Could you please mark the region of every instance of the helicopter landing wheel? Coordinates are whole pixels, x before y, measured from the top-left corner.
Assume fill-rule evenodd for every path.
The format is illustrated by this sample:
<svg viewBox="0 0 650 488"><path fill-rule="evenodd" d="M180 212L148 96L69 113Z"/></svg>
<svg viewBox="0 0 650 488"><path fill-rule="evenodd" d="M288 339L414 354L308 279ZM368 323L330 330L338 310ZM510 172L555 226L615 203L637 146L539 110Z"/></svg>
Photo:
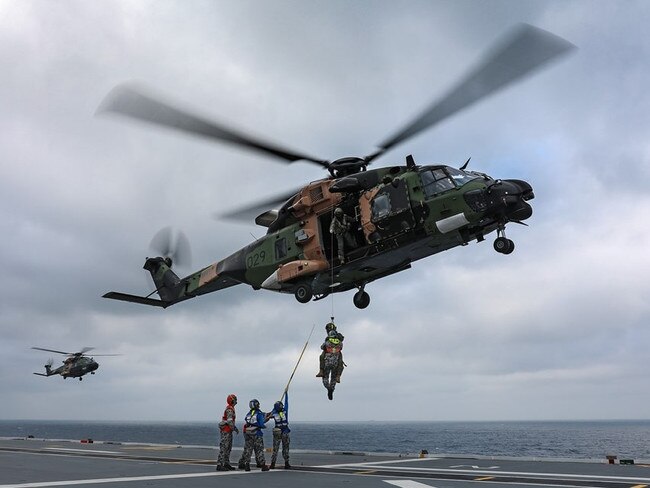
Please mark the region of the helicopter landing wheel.
<svg viewBox="0 0 650 488"><path fill-rule="evenodd" d="M79 377L79 381L82 381L83 378L81 377Z"/></svg>
<svg viewBox="0 0 650 488"><path fill-rule="evenodd" d="M353 298L353 302L356 307L360 309L364 309L367 308L370 302L370 297L368 293L364 291L360 291L356 293L355 294Z"/></svg>
<svg viewBox="0 0 650 488"><path fill-rule="evenodd" d="M313 295L312 291L310 286L306 284L300 284L296 289L294 293L296 300L301 303L308 303L312 299Z"/></svg>
<svg viewBox="0 0 650 488"><path fill-rule="evenodd" d="M498 252L504 254L509 254L514 251L515 245L513 241L504 237L497 237L494 242L494 249Z"/></svg>

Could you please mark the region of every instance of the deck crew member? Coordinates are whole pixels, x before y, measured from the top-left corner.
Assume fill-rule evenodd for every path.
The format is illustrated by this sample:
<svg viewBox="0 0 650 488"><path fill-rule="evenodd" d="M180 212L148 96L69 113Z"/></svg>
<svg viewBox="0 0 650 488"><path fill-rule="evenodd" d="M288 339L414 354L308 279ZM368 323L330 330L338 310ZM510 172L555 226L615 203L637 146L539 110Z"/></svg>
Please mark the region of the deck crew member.
<svg viewBox="0 0 650 488"><path fill-rule="evenodd" d="M253 450L254 452L257 465L264 471L268 471L269 467L266 464L264 456L263 431L265 424L268 419L265 413L260 410L260 405L258 399L254 399L249 402L250 412L245 416L244 435L244 449L238 464L239 469L243 469L250 472L250 461Z"/></svg>
<svg viewBox="0 0 650 488"><path fill-rule="evenodd" d="M275 426L273 429L273 448L270 466L270 469L275 469L275 466L280 444L282 444L282 455L285 462L285 469L291 469L290 462L289 464L290 430L288 424L288 393L285 393L284 398L285 402L278 401L274 404L274 408L270 414L274 420Z"/></svg>
<svg viewBox="0 0 650 488"><path fill-rule="evenodd" d="M232 448L232 443L233 431L238 434L239 431L235 424L236 417L235 406L237 403L237 396L231 393L227 398L227 404L223 415L222 420L219 424L220 434L220 448L216 470L219 471L223 471L234 470L235 468L230 465L230 455Z"/></svg>

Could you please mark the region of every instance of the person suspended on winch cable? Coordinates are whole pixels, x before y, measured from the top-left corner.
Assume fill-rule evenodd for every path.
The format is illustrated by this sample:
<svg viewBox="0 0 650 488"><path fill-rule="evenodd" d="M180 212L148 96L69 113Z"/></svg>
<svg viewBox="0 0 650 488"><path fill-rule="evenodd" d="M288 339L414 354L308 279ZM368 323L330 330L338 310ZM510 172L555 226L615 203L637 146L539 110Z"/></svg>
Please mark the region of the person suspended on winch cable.
<svg viewBox="0 0 650 488"><path fill-rule="evenodd" d="M325 327L327 335L324 342L321 346L322 352L319 358L319 371L316 377L324 377L325 361L325 355L328 353L339 354L339 359L337 369L335 376L336 382L340 384L340 379L344 366L342 352L344 336L339 332L337 330L336 325L332 322L328 322Z"/></svg>
<svg viewBox="0 0 650 488"><path fill-rule="evenodd" d="M345 263L345 250L346 246L350 249L357 247L356 240L351 232L352 225L356 221L344 213L343 209L341 207L337 207L334 211L334 216L332 219L330 226L330 233L336 237L338 257L340 264Z"/></svg>
<svg viewBox="0 0 650 488"><path fill-rule="evenodd" d="M219 471L225 471L234 470L235 468L230 465L230 455L232 448L233 431L238 434L239 431L235 424L236 417L235 410L235 406L237 403L237 396L231 393L227 398L227 404L223 415L222 420L219 424L220 434L220 448L216 470Z"/></svg>
<svg viewBox="0 0 650 488"><path fill-rule="evenodd" d="M239 469L243 469L250 472L250 461L253 450L254 451L257 466L263 471L268 471L269 467L266 464L264 455L263 430L266 422L270 417L260 410L260 405L258 399L254 399L249 402L250 412L245 416L244 436L245 442L243 452L238 464Z"/></svg>

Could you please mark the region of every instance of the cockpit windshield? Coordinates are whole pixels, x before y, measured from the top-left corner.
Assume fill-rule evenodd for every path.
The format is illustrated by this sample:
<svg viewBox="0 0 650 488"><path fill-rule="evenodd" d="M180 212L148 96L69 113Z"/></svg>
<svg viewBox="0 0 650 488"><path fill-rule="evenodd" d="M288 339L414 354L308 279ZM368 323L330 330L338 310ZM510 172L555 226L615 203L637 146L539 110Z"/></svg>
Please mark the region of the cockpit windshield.
<svg viewBox="0 0 650 488"><path fill-rule="evenodd" d="M479 178L479 176L451 167L445 167L446 170L453 180L458 187L462 186L472 180Z"/></svg>
<svg viewBox="0 0 650 488"><path fill-rule="evenodd" d="M422 180L424 193L428 197L432 197L452 189L461 187L468 182L479 177L473 174L467 173L461 170L450 167L427 167L420 171L420 176Z"/></svg>

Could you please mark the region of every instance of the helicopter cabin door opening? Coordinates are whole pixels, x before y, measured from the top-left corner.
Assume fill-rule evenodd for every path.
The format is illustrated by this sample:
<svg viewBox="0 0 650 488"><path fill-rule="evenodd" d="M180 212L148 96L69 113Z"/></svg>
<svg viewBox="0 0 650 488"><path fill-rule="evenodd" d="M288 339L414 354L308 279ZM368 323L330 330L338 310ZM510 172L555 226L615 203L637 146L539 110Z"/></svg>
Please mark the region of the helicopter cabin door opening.
<svg viewBox="0 0 650 488"><path fill-rule="evenodd" d="M360 254L365 255L365 252L359 250L364 248L366 244L360 223L360 209L356 201L351 201L352 199L341 201L338 206L329 211L324 213L319 216L320 231L322 238L322 246L325 254L330 262L334 264L338 255L338 241L336 236L330 233L330 228L334 215L335 208L341 208L346 217L353 220L348 231L349 235L346 241L344 253L347 261L353 259Z"/></svg>

